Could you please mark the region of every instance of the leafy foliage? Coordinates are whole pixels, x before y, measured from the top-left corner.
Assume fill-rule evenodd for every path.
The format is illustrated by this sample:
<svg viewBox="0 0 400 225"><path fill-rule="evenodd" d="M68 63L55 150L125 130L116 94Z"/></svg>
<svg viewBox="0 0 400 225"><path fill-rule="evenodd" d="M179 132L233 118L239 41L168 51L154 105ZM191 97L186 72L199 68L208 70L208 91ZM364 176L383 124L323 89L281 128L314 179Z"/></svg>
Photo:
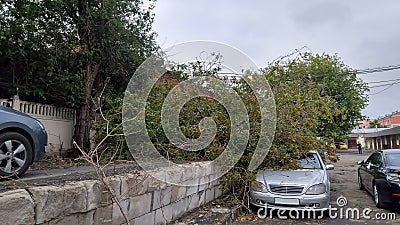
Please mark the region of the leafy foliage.
<svg viewBox="0 0 400 225"><path fill-rule="evenodd" d="M18 91L22 99L31 100L72 107L77 107L82 103L85 92L84 79L88 64L100 64L98 74L94 81L93 92L97 94L105 80L109 79L113 81L109 86L109 93L122 93L124 86L120 83L126 83L137 67L147 56L157 48L154 39L155 34L150 30L153 20L152 3L147 10L138 0L126 1L95 1L83 0L49 1L17 0L14 1L1 1L0 29L0 59L1 87L0 91L1 97L8 97Z"/></svg>
<svg viewBox="0 0 400 225"><path fill-rule="evenodd" d="M77 108L77 114L74 138L81 148L86 149L90 147L89 141L91 122L94 118L92 99L96 98L107 81L113 81L108 83L105 93L110 96L121 97L126 86L120 84L127 84L136 69L144 59L156 51L158 47L155 42L155 34L151 29L154 15L152 11L155 3L151 0L146 5L140 0L125 0L121 1L107 0L74 0L56 1L14 0L14 1L0 1L0 23L1 27L0 36L0 97L7 98L11 95L18 93L22 99L62 106Z"/></svg>
<svg viewBox="0 0 400 225"><path fill-rule="evenodd" d="M371 120L369 124L369 127L367 128L386 128L386 126L385 126L380 123L379 122L377 119L373 119L375 120Z"/></svg>
<svg viewBox="0 0 400 225"><path fill-rule="evenodd" d="M292 59L288 58L284 61L274 62L259 72L259 76L265 76L269 83L274 95L277 113L277 120L275 137L267 157L257 171L252 172L247 170L250 161L254 154L259 139L261 114L257 100L252 90L243 79L239 78L228 79L217 76L220 67L216 59L214 66L204 65L198 62L178 66L170 73L163 75L153 88L149 97L146 110L146 121L147 131L153 143L161 154L173 161L213 160L219 156L225 149L230 138L231 126L229 115L220 103L199 93L199 97L193 99L186 103L180 112L180 128L187 138L198 138L200 134L198 124L203 117L212 117L217 127L217 133L211 144L206 148L198 152L183 151L171 144L164 132L161 122L161 108L167 95L178 83L197 76L213 76L231 84L239 95L246 106L250 124L250 134L246 149L242 157L232 170L224 178L224 183L232 186L236 192L243 193L246 189L244 185L254 178L255 173L267 168L282 169L297 168L298 164L295 158L305 154L311 149L323 149L331 159L335 159L332 150L328 144L319 141L332 138L332 133L328 132L324 133L321 126L332 127L340 126L337 122L336 118L341 109L337 109L338 101L335 97L327 94L328 90L324 84L328 82L330 78L336 80L334 76L324 77L323 83L320 79L309 76L309 74L317 74L321 70L314 70L317 56L301 54ZM330 65L336 65L337 59L324 55L324 63ZM352 126L351 120L340 120L347 128ZM344 101L351 98L342 98L340 104L346 105L351 104ZM348 79L348 83L360 81L353 79ZM358 94L363 95L363 90Z"/></svg>
<svg viewBox="0 0 400 225"><path fill-rule="evenodd" d="M330 56L326 54L318 55L313 55L309 53L305 53L301 55L302 60L299 64L302 68L305 74L310 75L311 79L316 82L319 86L321 96L327 96L333 99L329 104L332 117L321 116L319 120L318 132L318 136L324 137L328 137L340 140L346 139L346 135L352 130L363 117L361 113L361 109L365 108L368 102L368 97L366 93L368 90L368 85L356 76L356 73L344 64L337 55Z"/></svg>

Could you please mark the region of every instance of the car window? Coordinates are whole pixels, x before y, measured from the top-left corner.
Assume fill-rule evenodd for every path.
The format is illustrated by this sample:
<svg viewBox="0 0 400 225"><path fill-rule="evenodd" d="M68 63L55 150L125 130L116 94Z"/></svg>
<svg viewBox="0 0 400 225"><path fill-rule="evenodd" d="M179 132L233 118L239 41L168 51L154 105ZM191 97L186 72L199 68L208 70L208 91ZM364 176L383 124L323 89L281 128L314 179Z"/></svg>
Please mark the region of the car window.
<svg viewBox="0 0 400 225"><path fill-rule="evenodd" d="M400 154L387 154L387 161L388 165L395 166L400 166Z"/></svg>
<svg viewBox="0 0 400 225"><path fill-rule="evenodd" d="M366 161L367 165L369 163L374 164L375 161L376 163L376 160L378 153L373 153Z"/></svg>
<svg viewBox="0 0 400 225"><path fill-rule="evenodd" d="M382 157L381 153L374 153L367 159L366 163L369 164L371 164L377 166L381 166L382 164Z"/></svg>
<svg viewBox="0 0 400 225"><path fill-rule="evenodd" d="M297 159L300 165L303 169L321 169L322 167L320 162L316 154L310 154L304 157L301 157Z"/></svg>
<svg viewBox="0 0 400 225"><path fill-rule="evenodd" d="M375 165L381 166L382 164L382 154L378 153L376 159L375 157L375 161L372 163Z"/></svg>

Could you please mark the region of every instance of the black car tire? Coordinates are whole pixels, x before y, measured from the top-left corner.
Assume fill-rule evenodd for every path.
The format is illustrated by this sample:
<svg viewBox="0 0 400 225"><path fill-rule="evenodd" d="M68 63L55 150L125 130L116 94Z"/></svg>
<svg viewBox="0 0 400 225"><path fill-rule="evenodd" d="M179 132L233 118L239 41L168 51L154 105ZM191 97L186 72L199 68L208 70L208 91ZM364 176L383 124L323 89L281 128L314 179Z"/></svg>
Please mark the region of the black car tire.
<svg viewBox="0 0 400 225"><path fill-rule="evenodd" d="M28 139L23 135L19 133L13 132L7 132L0 135L0 177L19 177L24 174L31 164L33 157L33 153L32 146Z"/></svg>
<svg viewBox="0 0 400 225"><path fill-rule="evenodd" d="M365 188L362 182L362 181L359 171L358 174L358 181L359 189L361 190L365 190Z"/></svg>
<svg viewBox="0 0 400 225"><path fill-rule="evenodd" d="M378 208L386 208L389 206L383 202L381 194L378 188L374 182L373 189L373 193L375 204Z"/></svg>

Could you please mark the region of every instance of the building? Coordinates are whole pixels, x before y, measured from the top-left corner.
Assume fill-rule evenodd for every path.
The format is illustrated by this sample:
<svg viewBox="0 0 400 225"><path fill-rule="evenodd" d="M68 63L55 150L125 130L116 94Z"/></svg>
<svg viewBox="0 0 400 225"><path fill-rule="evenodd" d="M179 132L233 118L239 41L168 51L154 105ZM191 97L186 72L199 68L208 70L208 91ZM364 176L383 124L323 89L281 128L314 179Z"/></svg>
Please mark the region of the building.
<svg viewBox="0 0 400 225"><path fill-rule="evenodd" d="M380 132L389 129L387 128L367 128L363 129L357 128L355 129L353 129L351 133L347 136L348 140L348 147L351 148L355 148L357 147L357 143L360 143L363 147L367 147L368 148L365 136L368 134Z"/></svg>
<svg viewBox="0 0 400 225"><path fill-rule="evenodd" d="M379 119L378 120L379 124L380 124L385 127L391 128L398 127L400 124L400 112L396 112L392 114L383 118Z"/></svg>
<svg viewBox="0 0 400 225"><path fill-rule="evenodd" d="M364 129L365 129L370 127L370 120L368 117L368 119L360 121L359 124L359 128Z"/></svg>
<svg viewBox="0 0 400 225"><path fill-rule="evenodd" d="M400 127L398 126L396 127L372 133L369 133L364 135L365 143L365 147L369 149L377 150L388 149L396 148L400 148Z"/></svg>

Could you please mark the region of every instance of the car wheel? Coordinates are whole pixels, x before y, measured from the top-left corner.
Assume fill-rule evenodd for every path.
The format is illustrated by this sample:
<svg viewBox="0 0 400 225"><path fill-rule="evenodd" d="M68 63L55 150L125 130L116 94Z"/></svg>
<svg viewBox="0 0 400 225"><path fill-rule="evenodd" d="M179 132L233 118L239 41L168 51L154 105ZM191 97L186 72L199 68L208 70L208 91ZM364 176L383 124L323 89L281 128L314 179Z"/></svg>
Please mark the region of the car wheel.
<svg viewBox="0 0 400 225"><path fill-rule="evenodd" d="M32 147L28 139L24 136L18 133L12 132L8 132L0 135L0 176L5 177L18 177L25 173L28 168L32 162L33 157Z"/></svg>
<svg viewBox="0 0 400 225"><path fill-rule="evenodd" d="M361 190L365 190L364 185L363 185L361 177L359 171L358 174L358 181L359 189Z"/></svg>
<svg viewBox="0 0 400 225"><path fill-rule="evenodd" d="M382 199L381 194L378 189L375 183L373 186L373 190L375 205L379 208L387 208L387 204L383 203Z"/></svg>

